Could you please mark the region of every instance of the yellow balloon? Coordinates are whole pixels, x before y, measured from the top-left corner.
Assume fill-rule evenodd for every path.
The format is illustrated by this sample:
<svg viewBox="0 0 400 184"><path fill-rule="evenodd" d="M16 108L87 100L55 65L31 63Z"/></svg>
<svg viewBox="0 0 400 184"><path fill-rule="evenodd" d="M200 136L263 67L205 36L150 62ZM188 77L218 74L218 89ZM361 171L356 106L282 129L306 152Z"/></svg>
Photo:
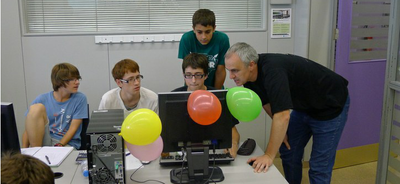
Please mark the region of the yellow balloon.
<svg viewBox="0 0 400 184"><path fill-rule="evenodd" d="M158 115L152 110L143 108L144 109L139 109L132 112L126 117L122 125L120 134L124 139L126 141L134 145L147 145L154 142L160 135L162 128L161 121Z"/></svg>

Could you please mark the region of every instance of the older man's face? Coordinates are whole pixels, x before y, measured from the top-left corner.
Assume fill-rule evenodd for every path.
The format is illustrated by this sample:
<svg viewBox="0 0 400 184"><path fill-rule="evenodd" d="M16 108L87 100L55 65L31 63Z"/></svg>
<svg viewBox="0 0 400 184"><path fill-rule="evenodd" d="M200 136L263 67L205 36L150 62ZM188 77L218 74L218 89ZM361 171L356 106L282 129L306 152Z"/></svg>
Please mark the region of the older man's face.
<svg viewBox="0 0 400 184"><path fill-rule="evenodd" d="M250 72L249 68L245 66L245 65L236 53L233 53L230 57L225 59L225 66L229 73L229 78L233 80L237 86L240 86L248 82Z"/></svg>

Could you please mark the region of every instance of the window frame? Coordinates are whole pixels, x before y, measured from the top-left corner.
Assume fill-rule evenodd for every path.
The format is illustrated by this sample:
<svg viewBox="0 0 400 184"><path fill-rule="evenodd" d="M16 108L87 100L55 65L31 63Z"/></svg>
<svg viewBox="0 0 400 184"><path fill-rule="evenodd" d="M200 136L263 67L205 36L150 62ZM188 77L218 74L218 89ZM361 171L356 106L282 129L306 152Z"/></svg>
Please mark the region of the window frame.
<svg viewBox="0 0 400 184"><path fill-rule="evenodd" d="M27 0L19 0L19 7L21 20L22 36L55 36L78 35L118 35L141 34L170 34L183 33L192 30L192 26L190 20L190 25L172 30L155 30L149 31L151 30L135 31L122 31L118 32L114 31L106 31L100 32L96 31L86 32L45 32L35 33L29 32L27 24L27 18L24 12L26 11L25 2ZM261 5L260 20L261 28L247 28L243 29L233 28L222 28L219 26L219 21L217 13L216 14L217 23L216 24L216 30L226 32L254 32L267 31L267 4L266 0L260 0ZM199 3L206 0L197 0ZM209 8L207 7L199 7L202 8ZM217 10L212 10L215 12ZM191 15L189 19L191 20ZM153 0L148 0L151 1Z"/></svg>

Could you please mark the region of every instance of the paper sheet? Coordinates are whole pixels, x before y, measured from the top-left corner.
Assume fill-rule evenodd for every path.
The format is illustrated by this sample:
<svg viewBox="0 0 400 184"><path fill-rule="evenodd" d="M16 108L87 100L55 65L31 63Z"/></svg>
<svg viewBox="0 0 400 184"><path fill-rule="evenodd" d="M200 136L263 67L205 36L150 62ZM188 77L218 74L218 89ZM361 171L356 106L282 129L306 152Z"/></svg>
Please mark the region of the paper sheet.
<svg viewBox="0 0 400 184"><path fill-rule="evenodd" d="M36 147L34 148L25 148L21 149L21 153L33 156L39 159L43 162L50 166L59 166L66 157L71 153L74 148L72 147ZM36 151L35 153L35 149L37 149ZM48 159L46 157L47 155Z"/></svg>
<svg viewBox="0 0 400 184"><path fill-rule="evenodd" d="M22 148L21 150L21 154L30 155L30 156L34 156L34 155L37 151L41 149L41 147L32 147L30 148Z"/></svg>

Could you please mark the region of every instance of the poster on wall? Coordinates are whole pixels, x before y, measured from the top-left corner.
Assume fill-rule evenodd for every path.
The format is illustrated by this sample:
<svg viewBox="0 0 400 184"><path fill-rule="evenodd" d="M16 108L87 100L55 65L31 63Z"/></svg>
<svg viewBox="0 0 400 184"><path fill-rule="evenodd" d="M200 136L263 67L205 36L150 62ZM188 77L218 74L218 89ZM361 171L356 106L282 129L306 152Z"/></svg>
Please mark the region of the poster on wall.
<svg viewBox="0 0 400 184"><path fill-rule="evenodd" d="M271 14L272 21L271 19L271 38L290 38L291 36L291 10L290 8L287 8L283 9L272 9Z"/></svg>

